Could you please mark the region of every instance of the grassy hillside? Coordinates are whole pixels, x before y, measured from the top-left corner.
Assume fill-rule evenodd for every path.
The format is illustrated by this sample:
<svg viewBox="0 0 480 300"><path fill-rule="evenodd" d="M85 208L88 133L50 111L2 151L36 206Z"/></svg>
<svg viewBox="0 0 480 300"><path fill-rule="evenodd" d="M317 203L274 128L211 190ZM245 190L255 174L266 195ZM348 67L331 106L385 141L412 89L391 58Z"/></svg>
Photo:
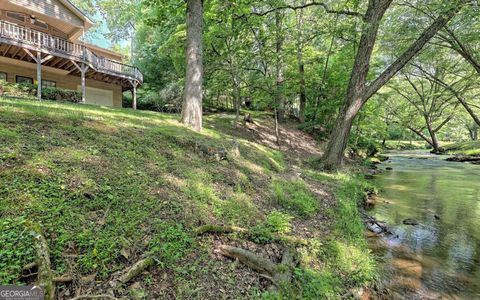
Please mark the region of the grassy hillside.
<svg viewBox="0 0 480 300"><path fill-rule="evenodd" d="M0 98L0 284L26 284L35 280L35 270L21 271L24 266L35 261L31 228L40 229L48 243L54 276L69 276L73 281L57 285L57 299L69 299L78 294L101 294L110 290L109 281L125 268L146 257L153 257L156 264L114 292L116 296L131 299L250 299L274 297L265 290L272 283L255 271L218 253L218 245L225 244L247 249L278 263L284 248L293 246L287 236L306 239L307 245L295 245L301 258L291 286L280 289L284 299L308 299L337 298L353 288L368 284L374 278L374 263L368 252L363 236L363 227L358 216L357 204L364 199L366 184L355 172L332 174L318 172L309 167L313 157L319 155L314 140L286 125L282 130L283 143L280 150L275 146L270 119L257 116L257 124L233 129L231 115L206 116L204 132L198 134L180 125L176 115L50 102L9 100ZM247 229L250 234L196 234L194 229L205 224L234 225Z"/></svg>
<svg viewBox="0 0 480 300"><path fill-rule="evenodd" d="M446 153L455 154L467 155L476 156L480 156L480 141L468 141L466 142L452 143L445 146L444 145L444 149Z"/></svg>

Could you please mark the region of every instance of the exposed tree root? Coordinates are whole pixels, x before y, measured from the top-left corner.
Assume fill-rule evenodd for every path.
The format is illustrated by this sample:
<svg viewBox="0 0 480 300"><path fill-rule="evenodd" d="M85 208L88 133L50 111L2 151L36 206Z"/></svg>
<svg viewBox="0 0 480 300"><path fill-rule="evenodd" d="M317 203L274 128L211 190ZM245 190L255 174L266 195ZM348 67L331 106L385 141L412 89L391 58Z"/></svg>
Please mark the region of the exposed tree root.
<svg viewBox="0 0 480 300"><path fill-rule="evenodd" d="M114 290L121 286L120 285L124 284L128 282L150 267L154 264L154 259L149 257L141 260L135 263L135 264L123 271L121 275L117 278L111 281L110 284Z"/></svg>
<svg viewBox="0 0 480 300"><path fill-rule="evenodd" d="M251 238L253 235L249 230L244 228L233 226L225 226L209 224L198 227L194 230L197 235L208 234L220 234L239 233L244 234ZM289 244L300 245L304 246L308 245L308 241L305 239L299 237L284 235L275 234L271 234L269 237L276 242L284 242Z"/></svg>
<svg viewBox="0 0 480 300"><path fill-rule="evenodd" d="M270 286L270 290L275 291L280 287L280 288L291 283L292 275L292 270L296 265L294 251L287 248L284 252L282 258L281 265L277 265L276 271L273 277L273 281L278 284Z"/></svg>
<svg viewBox="0 0 480 300"><path fill-rule="evenodd" d="M42 233L41 228L37 225L32 225L30 229L32 234L34 238L34 245L36 253L36 265L38 270L37 283L38 285L43 287L45 294L45 299L50 300L54 299L55 289L52 272L48 245L46 240Z"/></svg>
<svg viewBox="0 0 480 300"><path fill-rule="evenodd" d="M64 275L59 277L53 277L53 273L51 267L50 255L47 242L38 225L33 225L29 227L34 239L34 245L36 252L36 261L28 264L23 267L23 271L28 271L36 267L37 269L37 273L33 273L27 276L37 275L37 285L42 286L44 290L46 300L53 300L55 297L55 284L68 283L73 281L72 277L68 275ZM153 258L149 257L139 261L119 274L119 276L110 282L111 285L114 291L123 284L128 282L154 264ZM71 299L72 300L85 299L112 299L117 300L117 298L106 294L100 295L82 295Z"/></svg>
<svg viewBox="0 0 480 300"><path fill-rule="evenodd" d="M272 262L253 253L253 252L243 249L226 245L221 245L219 248L221 254L225 256L230 258L237 259L244 264L258 272L269 275L273 278L276 271L276 265Z"/></svg>
<svg viewBox="0 0 480 300"><path fill-rule="evenodd" d="M296 264L294 250L286 249L283 254L282 261L280 264L276 264L267 259L263 258L252 252L244 249L226 245L220 245L219 250L220 254L230 258L237 259L247 266L260 273L262 277L268 278L273 284L270 288L271 291L278 291L279 288L286 286L291 283L292 275L292 270Z"/></svg>

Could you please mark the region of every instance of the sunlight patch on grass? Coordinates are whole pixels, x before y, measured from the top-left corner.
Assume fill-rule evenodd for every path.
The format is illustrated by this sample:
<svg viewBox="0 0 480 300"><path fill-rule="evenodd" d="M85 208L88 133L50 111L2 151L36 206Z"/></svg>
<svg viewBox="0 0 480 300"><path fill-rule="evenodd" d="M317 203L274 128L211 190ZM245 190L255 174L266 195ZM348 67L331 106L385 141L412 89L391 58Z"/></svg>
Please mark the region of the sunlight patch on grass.
<svg viewBox="0 0 480 300"><path fill-rule="evenodd" d="M304 217L311 217L316 214L319 208L319 200L306 186L304 182L299 180L293 181L275 180L272 184L274 200L285 210L294 212Z"/></svg>

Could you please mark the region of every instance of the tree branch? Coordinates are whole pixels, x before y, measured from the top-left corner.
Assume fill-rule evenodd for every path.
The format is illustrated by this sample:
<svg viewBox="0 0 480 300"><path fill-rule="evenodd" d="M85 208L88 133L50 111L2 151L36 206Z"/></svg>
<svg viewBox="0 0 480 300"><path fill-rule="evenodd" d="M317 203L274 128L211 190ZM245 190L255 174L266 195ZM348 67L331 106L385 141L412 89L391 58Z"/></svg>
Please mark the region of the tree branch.
<svg viewBox="0 0 480 300"><path fill-rule="evenodd" d="M439 126L432 130L435 132L435 133L441 130L441 127L442 129L444 125L445 126L453 117L454 116L450 116L442 122Z"/></svg>
<svg viewBox="0 0 480 300"><path fill-rule="evenodd" d="M420 36L406 51L366 88L362 98L364 103L371 97L394 76L432 39L437 33L440 30L446 25L465 4L466 0L461 0L459 4L454 6L447 12L437 17L436 19Z"/></svg>
<svg viewBox="0 0 480 300"><path fill-rule="evenodd" d="M326 3L313 1L313 2L303 4L303 5L296 6L292 5L285 5L273 8L266 11L261 12L253 10L252 14L258 16L264 16L276 11L281 10L289 9L294 10L304 9L309 7L312 6L319 6L323 7L326 13L334 14L351 16L360 17L364 18L364 15L360 13L352 11L346 10L334 10L329 8Z"/></svg>
<svg viewBox="0 0 480 300"><path fill-rule="evenodd" d="M433 147L434 146L432 141L427 137L420 131L410 126L407 126L407 128L419 136L424 140L431 146Z"/></svg>
<svg viewBox="0 0 480 300"><path fill-rule="evenodd" d="M480 126L480 119L471 108L470 106L460 93L451 86L432 74L419 67L422 71L422 72L428 76L434 81L452 93L458 101L462 105L472 118L476 124Z"/></svg>

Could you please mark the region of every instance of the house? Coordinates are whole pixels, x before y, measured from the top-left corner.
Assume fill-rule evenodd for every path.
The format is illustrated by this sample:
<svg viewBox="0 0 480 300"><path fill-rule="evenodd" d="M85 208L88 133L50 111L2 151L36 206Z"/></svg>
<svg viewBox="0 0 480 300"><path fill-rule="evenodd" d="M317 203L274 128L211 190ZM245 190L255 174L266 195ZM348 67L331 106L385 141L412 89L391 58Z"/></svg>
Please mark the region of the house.
<svg viewBox="0 0 480 300"><path fill-rule="evenodd" d="M86 103L118 107L122 107L122 91L132 91L134 98L134 109L136 105L136 87L143 82L143 75L136 67L122 63L122 56L115 52L82 42L80 38L94 23L68 0L0 0L0 78L9 82L26 83L39 83L37 95L40 99L42 87L54 87L82 91L82 102Z"/></svg>

